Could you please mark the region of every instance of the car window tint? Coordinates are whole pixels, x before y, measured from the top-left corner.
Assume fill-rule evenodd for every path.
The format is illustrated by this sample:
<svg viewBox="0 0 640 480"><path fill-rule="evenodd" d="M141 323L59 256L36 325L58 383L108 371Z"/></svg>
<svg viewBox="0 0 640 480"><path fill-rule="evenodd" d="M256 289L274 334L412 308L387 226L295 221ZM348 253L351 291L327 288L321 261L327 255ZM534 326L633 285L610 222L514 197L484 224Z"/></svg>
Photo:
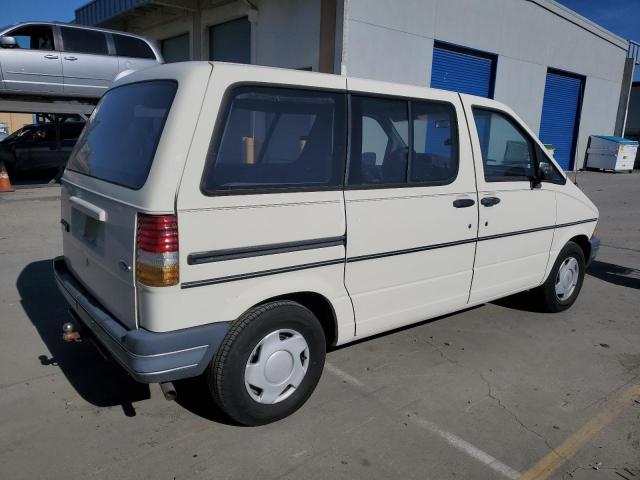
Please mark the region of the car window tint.
<svg viewBox="0 0 640 480"><path fill-rule="evenodd" d="M145 183L151 167L159 141L177 89L177 83L169 80L154 80L128 84L107 91L96 107L73 150L69 161L68 168L83 174L133 189L140 189Z"/></svg>
<svg viewBox="0 0 640 480"><path fill-rule="evenodd" d="M69 52L108 55L108 51L106 37L104 33L97 31L87 30L79 28L66 28L62 27L61 29L63 42L65 51Z"/></svg>
<svg viewBox="0 0 640 480"><path fill-rule="evenodd" d="M44 50L49 51L54 50L54 40L52 28L48 26L40 25L32 25L28 26L20 27L4 35L13 36L16 40L20 49Z"/></svg>
<svg viewBox="0 0 640 480"><path fill-rule="evenodd" d="M345 134L344 129L345 103L343 94L278 88L242 87L234 90L230 98L229 109L217 148L210 153L202 190L209 191L275 188L282 189L335 187L342 183Z"/></svg>
<svg viewBox="0 0 640 480"><path fill-rule="evenodd" d="M72 123L63 123L61 127L61 135L62 139L67 140L74 140L78 138L85 124L78 122L74 122Z"/></svg>
<svg viewBox="0 0 640 480"><path fill-rule="evenodd" d="M411 106L413 125L413 150L410 168L410 182L421 183L443 183L452 181L456 176L458 168L458 148L456 116L452 105L443 103L412 101Z"/></svg>
<svg viewBox="0 0 640 480"><path fill-rule="evenodd" d="M146 42L140 39L123 35L113 34L114 43L117 55L130 57L150 59L155 59L155 56L152 50Z"/></svg>
<svg viewBox="0 0 640 480"><path fill-rule="evenodd" d="M478 108L473 108L473 112L481 150L485 180L490 181L528 180L534 176L535 169L534 165L535 159L533 144L525 135L512 119L504 114L495 111Z"/></svg>
<svg viewBox="0 0 640 480"><path fill-rule="evenodd" d="M407 179L408 150L408 105L407 101L357 96L353 96L351 101L352 113L352 143L348 179L348 185L396 184L405 183Z"/></svg>

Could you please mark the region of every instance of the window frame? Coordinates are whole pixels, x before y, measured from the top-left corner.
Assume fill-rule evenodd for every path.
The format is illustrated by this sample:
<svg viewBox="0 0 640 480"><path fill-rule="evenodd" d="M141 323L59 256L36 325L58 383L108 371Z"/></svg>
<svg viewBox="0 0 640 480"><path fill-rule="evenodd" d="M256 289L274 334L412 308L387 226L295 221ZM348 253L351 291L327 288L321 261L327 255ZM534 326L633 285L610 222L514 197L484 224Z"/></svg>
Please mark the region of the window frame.
<svg viewBox="0 0 640 480"><path fill-rule="evenodd" d="M111 33L108 35L111 41L109 47L110 52L112 51L114 52L110 54L120 57L131 58L142 60L153 60L157 61L156 53L148 42L142 38L137 36L127 35L123 33ZM151 53L151 57L143 57L137 56L123 55L119 54L118 49L116 43L117 37L122 37L143 43L146 47ZM111 50L111 45L113 47Z"/></svg>
<svg viewBox="0 0 640 480"><path fill-rule="evenodd" d="M340 191L344 190L346 160L349 141L349 131L347 123L349 119L349 108L346 90L309 86L280 84L264 82L237 82L227 86L222 99L207 151L206 158L199 185L200 192L207 197L242 195L256 195L286 193ZM251 87L287 90L296 90L313 93L330 93L337 94L343 97L344 107L344 121L346 126L341 155L341 165L339 166L340 180L337 185L318 186L314 185L285 187L255 187L231 189L214 189L210 190L206 188L206 180L214 167L221 144L224 132L231 109L232 101L237 90L245 87Z"/></svg>
<svg viewBox="0 0 640 480"><path fill-rule="evenodd" d="M21 50L30 50L38 52L42 52L61 51L61 39L59 35L57 26L55 25L43 23L27 23L23 24L17 25L12 29L4 33L2 36L16 36L13 33L23 28L30 27L45 27L51 29L54 46L52 50L26 49Z"/></svg>
<svg viewBox="0 0 640 480"><path fill-rule="evenodd" d="M532 143L534 152L534 169L535 175L533 178L525 177L497 177L493 180L487 179L484 167L484 160L480 150L480 155L483 171L483 178L486 183L519 182L526 181L530 183L534 181L544 183L549 183L559 185L565 185L567 180L567 176L563 174L563 170L557 167L554 159L544 151L535 137L529 134L518 120L506 111L493 107L475 104L470 106L476 133L476 137L481 151L481 146L474 114L474 110L482 110L499 114L507 118L514 127L527 139ZM548 179L541 179L539 166L542 157L546 157L554 169L560 174L562 181L555 181Z"/></svg>
<svg viewBox="0 0 640 480"><path fill-rule="evenodd" d="M459 175L460 167L460 149L459 124L458 115L455 104L450 101L415 97L411 97L364 92L348 92L348 136L347 157L344 182L344 190L392 189L393 188L413 188L450 185L456 181ZM353 185L348 185L349 169L351 165L352 143L352 127L353 121L352 114L351 101L353 96L403 101L407 103L407 111L409 122L408 132L409 154L408 152L406 182L400 183L388 183ZM413 102L430 103L444 105L449 107L453 116L454 127L452 127L452 136L455 140L455 150L456 166L454 175L448 179L444 180L417 182L410 182L410 176L414 150L413 140L414 142Z"/></svg>
<svg viewBox="0 0 640 480"><path fill-rule="evenodd" d="M115 49L110 32L100 30L68 26L58 26L58 32L60 44L60 50L58 51L80 55L107 56L113 56ZM65 44L64 35L64 29L77 30L95 33L103 35L105 40L106 49L106 53L81 52L67 49Z"/></svg>
<svg viewBox="0 0 640 480"><path fill-rule="evenodd" d="M489 183L518 182L531 182L538 177L538 171L539 165L537 143L511 115L504 111L499 109L480 105L472 105L471 108L478 145L480 148L479 154L481 160L484 182ZM482 155L482 147L477 128L477 123L475 117L475 110L480 110L503 116L527 141L531 143L533 152L534 173L534 177L518 176L487 177L487 173L485 170L485 160Z"/></svg>
<svg viewBox="0 0 640 480"><path fill-rule="evenodd" d="M159 135L151 156L151 161L150 166L146 174L144 181L139 187L132 187L123 183L105 179L86 173L78 171L68 167L69 161L67 164L67 169L78 174L127 189L131 191L139 191L144 188L147 183L150 174L153 167L153 163L163 136L166 125L179 92L180 84L176 79L166 78L157 78L155 79L141 80L116 86L108 90L111 91L134 85L159 82L173 83L176 87L170 104L159 131ZM75 153L76 145L85 131L84 127L74 146L69 158Z"/></svg>

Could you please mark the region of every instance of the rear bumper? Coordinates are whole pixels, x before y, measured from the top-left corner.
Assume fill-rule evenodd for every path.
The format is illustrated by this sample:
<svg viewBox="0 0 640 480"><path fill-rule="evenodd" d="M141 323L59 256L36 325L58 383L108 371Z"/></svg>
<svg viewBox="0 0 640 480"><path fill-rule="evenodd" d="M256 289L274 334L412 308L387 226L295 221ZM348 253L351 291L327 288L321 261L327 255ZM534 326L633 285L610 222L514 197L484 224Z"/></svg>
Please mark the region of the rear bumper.
<svg viewBox="0 0 640 480"><path fill-rule="evenodd" d="M210 362L230 327L229 323L222 322L168 332L156 333L140 328L132 330L126 329L105 310L78 281L67 267L63 257L57 257L53 263L56 283L69 305L73 315L111 355L133 378L140 382L151 383L171 381L201 375Z"/></svg>
<svg viewBox="0 0 640 480"><path fill-rule="evenodd" d="M590 255L588 260L587 261L587 266L590 265L597 255L600 247L600 239L596 237L593 237L589 240L590 244Z"/></svg>

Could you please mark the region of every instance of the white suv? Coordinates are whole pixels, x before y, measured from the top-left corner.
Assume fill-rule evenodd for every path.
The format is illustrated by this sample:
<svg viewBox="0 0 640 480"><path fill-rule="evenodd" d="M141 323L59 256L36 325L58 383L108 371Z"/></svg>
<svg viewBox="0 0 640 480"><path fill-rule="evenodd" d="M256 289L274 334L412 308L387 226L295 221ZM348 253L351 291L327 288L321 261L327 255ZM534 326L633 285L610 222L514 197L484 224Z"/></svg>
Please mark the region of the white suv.
<svg viewBox="0 0 640 480"><path fill-rule="evenodd" d="M75 147L62 180L62 215L64 255L54 261L55 276L76 320L67 333L92 334L137 381L162 383L203 374L214 401L236 421L254 426L290 415L306 401L320 378L327 348L527 290L536 290L541 307L556 312L571 307L581 289L586 265L599 248L594 234L598 209L561 171L537 138L508 107L492 100L419 87L322 74L252 66L200 62L168 65L132 73L105 94Z"/></svg>

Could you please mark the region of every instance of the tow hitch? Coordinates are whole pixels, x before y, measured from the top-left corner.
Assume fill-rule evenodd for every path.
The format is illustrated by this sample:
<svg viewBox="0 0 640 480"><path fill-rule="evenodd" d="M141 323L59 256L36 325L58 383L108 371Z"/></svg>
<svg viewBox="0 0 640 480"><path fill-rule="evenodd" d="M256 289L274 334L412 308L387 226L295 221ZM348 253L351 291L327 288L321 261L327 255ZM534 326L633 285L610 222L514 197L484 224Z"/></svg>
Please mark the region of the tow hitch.
<svg viewBox="0 0 640 480"><path fill-rule="evenodd" d="M79 331L76 325L72 322L68 322L63 324L62 328L63 332L63 336L62 337L64 341L69 343L76 342L83 342Z"/></svg>

